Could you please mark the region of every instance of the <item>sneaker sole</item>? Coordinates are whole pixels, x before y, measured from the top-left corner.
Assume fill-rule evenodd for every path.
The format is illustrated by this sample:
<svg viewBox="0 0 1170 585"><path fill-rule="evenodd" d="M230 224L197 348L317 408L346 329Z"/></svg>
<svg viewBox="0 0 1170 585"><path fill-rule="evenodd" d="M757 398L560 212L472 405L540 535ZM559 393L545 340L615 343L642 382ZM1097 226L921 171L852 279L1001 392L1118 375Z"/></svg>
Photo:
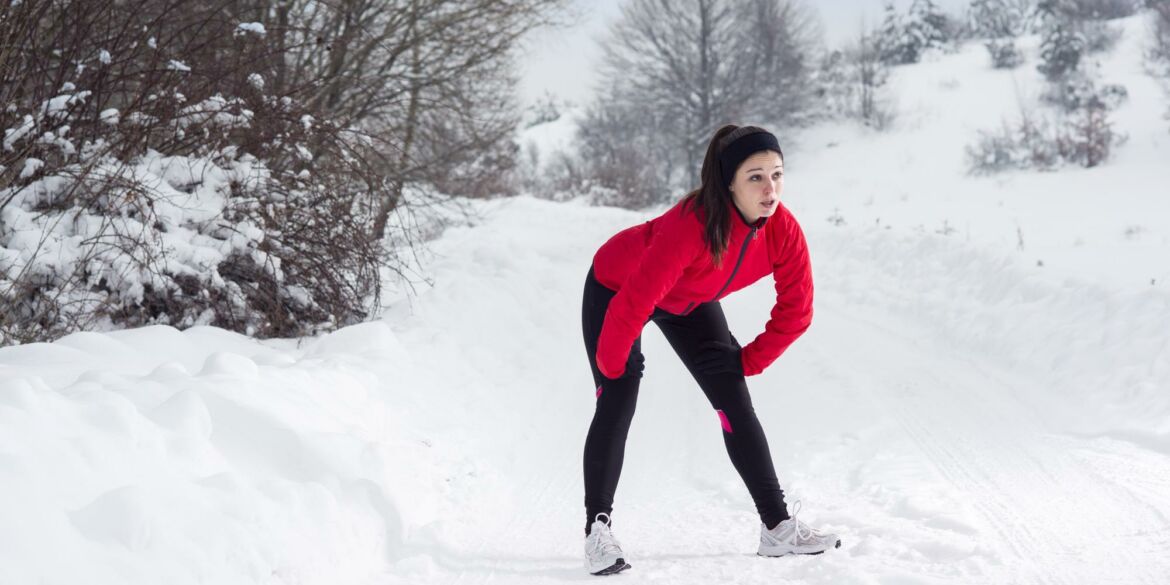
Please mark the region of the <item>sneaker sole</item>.
<svg viewBox="0 0 1170 585"><path fill-rule="evenodd" d="M757 552L757 556L773 558L794 555L816 555L824 553L826 549L824 550L802 551L792 550L778 551L780 550L767 551L768 555L762 550ZM833 548L840 548L842 540L838 539Z"/></svg>
<svg viewBox="0 0 1170 585"><path fill-rule="evenodd" d="M592 573L590 574L597 576L604 576L616 574L632 567L632 565L628 564L624 560L619 558L614 564L600 571Z"/></svg>

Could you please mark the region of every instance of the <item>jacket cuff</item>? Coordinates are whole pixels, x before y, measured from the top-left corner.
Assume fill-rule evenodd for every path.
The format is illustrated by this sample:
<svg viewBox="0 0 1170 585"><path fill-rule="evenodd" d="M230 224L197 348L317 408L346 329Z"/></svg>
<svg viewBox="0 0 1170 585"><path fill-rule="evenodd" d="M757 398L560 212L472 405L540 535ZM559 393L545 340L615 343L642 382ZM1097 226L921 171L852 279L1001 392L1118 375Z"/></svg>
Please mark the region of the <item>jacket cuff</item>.
<svg viewBox="0 0 1170 585"><path fill-rule="evenodd" d="M740 353L740 358L744 376L753 376L762 372L763 368L758 369L751 363L750 356L752 352L750 351L751 343L749 346L744 348Z"/></svg>
<svg viewBox="0 0 1170 585"><path fill-rule="evenodd" d="M616 370L608 367L608 362L599 351L595 357L597 367L603 376L610 379L617 379L625 372L625 364L623 361Z"/></svg>

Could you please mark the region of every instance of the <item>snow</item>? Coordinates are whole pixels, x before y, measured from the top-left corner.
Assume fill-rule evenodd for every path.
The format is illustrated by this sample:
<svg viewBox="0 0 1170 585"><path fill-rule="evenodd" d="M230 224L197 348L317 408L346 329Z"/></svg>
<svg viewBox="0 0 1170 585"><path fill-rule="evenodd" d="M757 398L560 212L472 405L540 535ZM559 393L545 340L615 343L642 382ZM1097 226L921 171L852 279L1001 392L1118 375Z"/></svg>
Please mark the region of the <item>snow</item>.
<svg viewBox="0 0 1170 585"><path fill-rule="evenodd" d="M44 165L44 161L32 157L25 159L23 168L19 175L22 179L34 176Z"/></svg>
<svg viewBox="0 0 1170 585"><path fill-rule="evenodd" d="M262 36L266 34L266 30L263 24L258 22L251 22L247 23L240 23L237 27L239 31L256 34Z"/></svg>
<svg viewBox="0 0 1170 585"><path fill-rule="evenodd" d="M813 327L772 368L748 381L789 501L802 501L801 519L840 533L843 548L815 557L765 559L754 556L758 525L749 497L725 455L718 419L655 326L642 338L647 367L618 495L615 528L635 568L618 578L640 583L1165 583L1170 570L1170 338L1164 325L1170 312L1170 201L1165 196L1170 129L1161 117L1166 97L1140 70L1140 19L1128 19L1122 44L1102 61L1102 74L1131 92L1113 119L1130 138L1103 167L974 177L966 174L962 148L1038 91L1034 45L1021 45L1029 61L1015 71L992 71L981 45L895 71L901 114L888 134L829 124L788 138L785 203L801 221L810 243L818 294ZM76 333L51 343L0 348L0 583L557 583L580 580L583 513L580 458L595 396L580 336L580 294L592 254L608 236L657 214L520 198L473 203L477 224L447 229L432 245L427 270L434 280L413 299L391 296L382 318L312 339L258 341L208 326ZM153 152L134 171L160 180L159 214L183 225L221 204L222 170L179 165ZM742 340L761 331L775 293L762 281L723 302L732 331ZM563 123L534 138L548 145L569 134ZM6 227L33 220L7 207ZM205 181L190 194L175 189L197 176Z"/></svg>

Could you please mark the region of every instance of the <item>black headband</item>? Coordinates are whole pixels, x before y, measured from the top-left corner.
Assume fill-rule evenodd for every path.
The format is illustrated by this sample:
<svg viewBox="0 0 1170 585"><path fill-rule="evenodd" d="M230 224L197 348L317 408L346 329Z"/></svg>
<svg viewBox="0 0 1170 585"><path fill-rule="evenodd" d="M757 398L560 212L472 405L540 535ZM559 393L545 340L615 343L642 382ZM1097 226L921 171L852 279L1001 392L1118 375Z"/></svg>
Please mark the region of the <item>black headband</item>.
<svg viewBox="0 0 1170 585"><path fill-rule="evenodd" d="M751 155L764 150L771 150L777 152L783 157L777 138L769 132L761 131L742 136L727 145L719 155L720 163L724 181L730 183L734 176L734 172L743 161Z"/></svg>

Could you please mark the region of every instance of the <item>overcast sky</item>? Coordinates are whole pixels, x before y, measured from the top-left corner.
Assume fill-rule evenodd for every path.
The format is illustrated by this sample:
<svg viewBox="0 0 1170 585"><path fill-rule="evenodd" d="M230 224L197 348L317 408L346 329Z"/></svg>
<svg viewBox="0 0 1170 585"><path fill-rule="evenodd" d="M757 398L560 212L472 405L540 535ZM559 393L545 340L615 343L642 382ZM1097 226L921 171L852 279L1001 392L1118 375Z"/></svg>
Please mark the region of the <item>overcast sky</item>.
<svg viewBox="0 0 1170 585"><path fill-rule="evenodd" d="M530 37L522 64L524 69L520 90L521 96L525 103L530 103L547 91L561 98L583 103L588 102L595 78L593 72L600 54L597 39L603 35L609 23L620 15L620 5L629 0L573 0L574 9L580 17L579 22L570 28L543 32ZM863 21L870 27L881 17L883 0L804 0L820 19L828 46L839 46L858 32ZM934 0L938 7L958 15L970 0ZM910 0L895 0L895 4L903 9L909 5Z"/></svg>

